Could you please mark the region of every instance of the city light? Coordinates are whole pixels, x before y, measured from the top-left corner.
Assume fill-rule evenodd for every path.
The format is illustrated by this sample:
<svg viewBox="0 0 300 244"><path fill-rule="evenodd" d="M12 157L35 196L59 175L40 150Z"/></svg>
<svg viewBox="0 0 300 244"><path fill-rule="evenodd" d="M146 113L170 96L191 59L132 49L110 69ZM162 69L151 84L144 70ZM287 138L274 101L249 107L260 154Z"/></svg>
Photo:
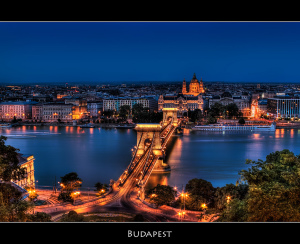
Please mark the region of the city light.
<svg viewBox="0 0 300 244"><path fill-rule="evenodd" d="M228 204L231 199L230 195L229 197L228 195L227 197L226 200L227 198L227 202Z"/></svg>

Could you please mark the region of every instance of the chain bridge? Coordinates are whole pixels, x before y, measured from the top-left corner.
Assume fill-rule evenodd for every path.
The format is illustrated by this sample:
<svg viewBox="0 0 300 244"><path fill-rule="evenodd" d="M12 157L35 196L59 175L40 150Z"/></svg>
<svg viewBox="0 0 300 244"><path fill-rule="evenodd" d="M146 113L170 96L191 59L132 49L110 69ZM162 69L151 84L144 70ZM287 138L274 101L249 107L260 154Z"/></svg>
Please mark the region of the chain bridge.
<svg viewBox="0 0 300 244"><path fill-rule="evenodd" d="M169 171L170 169L169 165L164 162L164 158L168 141L180 125L181 121L177 117L177 108L163 108L163 121L158 124L146 123L148 124L137 124L135 128L137 132L137 144L134 148L131 161L126 169L115 184L121 188L127 188L127 192L137 185L139 189L139 197L144 200L144 188L152 172L157 171Z"/></svg>

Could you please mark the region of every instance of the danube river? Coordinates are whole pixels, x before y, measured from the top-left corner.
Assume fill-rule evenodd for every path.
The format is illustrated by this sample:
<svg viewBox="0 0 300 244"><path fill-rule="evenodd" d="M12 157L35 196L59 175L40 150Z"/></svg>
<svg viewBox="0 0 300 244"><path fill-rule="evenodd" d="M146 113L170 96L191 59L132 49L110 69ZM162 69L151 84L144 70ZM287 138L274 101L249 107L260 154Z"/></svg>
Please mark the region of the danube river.
<svg viewBox="0 0 300 244"><path fill-rule="evenodd" d="M117 180L131 161L131 149L137 144L136 131L131 129L84 128L68 126L21 126L12 128L0 130L1 134L7 137L6 144L20 149L20 153L34 155L35 159L35 177L37 181L37 187L53 187L56 178L56 183L60 181L60 177L71 172L76 172L83 181L83 187L94 187L96 182L109 183L110 179ZM221 187L231 183L235 184L239 177L239 171L248 167L245 163L246 159L256 160L260 159L264 160L269 153L279 150L288 149L296 154L300 154L300 129L278 129L274 132L212 132L190 131L185 129L183 135L174 137L172 141L172 149L168 150L168 155L166 159L172 169L170 173L151 174L147 188L160 184L166 184L182 188L190 179L197 178L204 179L212 183L214 187Z"/></svg>

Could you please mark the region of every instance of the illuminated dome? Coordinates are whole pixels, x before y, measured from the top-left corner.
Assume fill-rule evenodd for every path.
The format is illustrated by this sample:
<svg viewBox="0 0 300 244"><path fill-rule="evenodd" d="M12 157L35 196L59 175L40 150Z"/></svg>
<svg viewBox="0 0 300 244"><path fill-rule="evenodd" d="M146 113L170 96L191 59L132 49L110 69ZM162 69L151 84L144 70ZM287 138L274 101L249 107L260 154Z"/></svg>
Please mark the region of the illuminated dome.
<svg viewBox="0 0 300 244"><path fill-rule="evenodd" d="M197 80L196 75L195 72L191 81L191 83L199 83L198 78Z"/></svg>

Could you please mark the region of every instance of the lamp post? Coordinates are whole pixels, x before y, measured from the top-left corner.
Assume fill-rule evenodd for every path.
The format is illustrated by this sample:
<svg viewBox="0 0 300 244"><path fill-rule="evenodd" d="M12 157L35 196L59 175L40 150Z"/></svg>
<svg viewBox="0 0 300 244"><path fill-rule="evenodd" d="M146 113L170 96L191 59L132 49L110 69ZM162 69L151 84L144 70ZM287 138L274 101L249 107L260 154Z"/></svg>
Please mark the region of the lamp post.
<svg viewBox="0 0 300 244"><path fill-rule="evenodd" d="M230 202L231 198L230 196L227 196L226 200L227 198L227 204Z"/></svg>
<svg viewBox="0 0 300 244"><path fill-rule="evenodd" d="M184 193L184 188L181 194L181 195L183 198L184 208L182 214L182 215L184 219L185 211L185 200L188 195L187 193Z"/></svg>

